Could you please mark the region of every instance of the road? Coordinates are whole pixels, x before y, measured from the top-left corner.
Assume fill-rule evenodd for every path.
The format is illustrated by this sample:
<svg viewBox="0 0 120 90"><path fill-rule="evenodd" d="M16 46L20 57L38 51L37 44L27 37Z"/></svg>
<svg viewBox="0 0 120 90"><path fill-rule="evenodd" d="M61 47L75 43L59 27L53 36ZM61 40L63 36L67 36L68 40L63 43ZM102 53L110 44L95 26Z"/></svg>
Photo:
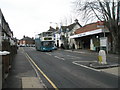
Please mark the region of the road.
<svg viewBox="0 0 120 90"><path fill-rule="evenodd" d="M89 64L86 62L95 62L97 61L97 57L94 55L89 55L82 53L76 53L70 52L63 50L57 50L50 52L44 52L36 51L34 47L22 47L23 51L27 57L31 60L32 60L32 64L33 62L35 67L36 66L38 70L38 73L45 85L49 88L57 87L58 88L118 88L118 77L114 75L109 74L96 69L90 68L86 65ZM80 62L80 64L76 63L79 62Z"/></svg>

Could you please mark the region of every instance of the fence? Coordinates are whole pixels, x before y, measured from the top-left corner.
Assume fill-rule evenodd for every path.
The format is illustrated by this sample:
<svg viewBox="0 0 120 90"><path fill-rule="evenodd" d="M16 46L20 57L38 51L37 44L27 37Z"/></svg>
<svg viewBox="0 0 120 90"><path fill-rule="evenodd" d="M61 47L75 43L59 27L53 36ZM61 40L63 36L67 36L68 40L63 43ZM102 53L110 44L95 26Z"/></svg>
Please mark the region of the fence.
<svg viewBox="0 0 120 90"><path fill-rule="evenodd" d="M10 46L10 42L8 41L3 41L2 44L2 51L6 51L11 53L9 53L4 55L2 55L2 79L3 83L2 81L4 87L4 84L5 80L9 73L13 59L14 59L15 54L17 54L17 46L16 45Z"/></svg>

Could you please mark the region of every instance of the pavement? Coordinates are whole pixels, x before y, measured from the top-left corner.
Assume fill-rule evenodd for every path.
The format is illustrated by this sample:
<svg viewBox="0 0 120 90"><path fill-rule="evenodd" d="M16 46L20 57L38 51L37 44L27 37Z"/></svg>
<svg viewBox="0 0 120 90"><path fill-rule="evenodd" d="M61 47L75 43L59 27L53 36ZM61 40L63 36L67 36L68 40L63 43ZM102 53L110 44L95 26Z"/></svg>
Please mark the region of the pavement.
<svg viewBox="0 0 120 90"><path fill-rule="evenodd" d="M0 90L2 87L2 72L0 72ZM0 55L0 57L0 71L2 71L2 65L1 60L2 62L1 57Z"/></svg>
<svg viewBox="0 0 120 90"><path fill-rule="evenodd" d="M97 59L96 62L89 62L85 63L87 62L82 62L82 63L78 61L79 62L75 62L78 64L82 64L88 67L93 68L97 70L103 71L103 72L111 74L118 76L120 76L120 71L119 73L120 67L120 62L118 61L119 57L119 55L115 54L106 54L106 62L108 63L104 64L101 64ZM78 50L65 50L65 51L77 53L82 54L90 55L93 56L91 55L98 57L99 55L99 53L98 52L94 52L89 50L84 50L80 49Z"/></svg>
<svg viewBox="0 0 120 90"><path fill-rule="evenodd" d="M24 51L20 48L18 49L18 53L15 57L12 64L12 67L8 76L5 81L3 88L18 88L22 89L29 88L46 88L46 87L39 76L36 73L33 66L30 63L26 57ZM111 74L118 76L120 75L118 72L118 68L120 68L118 62L118 55L112 54L107 54L107 58L109 58L111 59L107 62L109 63L104 65L102 64L97 63L99 62L90 63L90 65L88 65L89 67L94 68L100 69L100 70L105 72ZM77 53L79 53L91 55L98 55L98 53L97 52L93 52L86 50L65 50L67 51Z"/></svg>
<svg viewBox="0 0 120 90"><path fill-rule="evenodd" d="M11 69L7 78L6 79L4 84L3 85L3 89L11 89L12 87L12 89L16 88L14 89L18 88L22 90L26 89L27 87L27 89L32 88L44 88L46 87L43 83L40 77L37 75L36 70L34 70L34 68L28 60L25 55L23 50L20 48L19 50L18 48L18 53L15 57L12 63Z"/></svg>

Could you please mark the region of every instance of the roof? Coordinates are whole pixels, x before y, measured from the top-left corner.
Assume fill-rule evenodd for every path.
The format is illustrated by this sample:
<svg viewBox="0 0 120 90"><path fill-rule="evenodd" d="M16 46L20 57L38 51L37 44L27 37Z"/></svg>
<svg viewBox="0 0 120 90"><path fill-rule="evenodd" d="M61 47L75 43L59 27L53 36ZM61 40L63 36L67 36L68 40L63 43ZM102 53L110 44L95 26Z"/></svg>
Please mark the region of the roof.
<svg viewBox="0 0 120 90"><path fill-rule="evenodd" d="M77 22L72 24L71 24L67 26L61 26L61 27L64 33L65 31L66 33L67 28L68 28L70 32L76 25L80 25L78 26L83 27Z"/></svg>
<svg viewBox="0 0 120 90"><path fill-rule="evenodd" d="M29 37L23 37L21 40L33 41L35 39L33 39Z"/></svg>
<svg viewBox="0 0 120 90"><path fill-rule="evenodd" d="M67 28L68 28L70 32L76 25L80 25L78 26L82 27L79 23L77 19L74 21L76 22L67 26L61 26L61 27L64 33L65 31L66 33Z"/></svg>
<svg viewBox="0 0 120 90"><path fill-rule="evenodd" d="M84 26L80 28L75 31L75 34L77 34L85 32L92 31L97 29L101 29L102 28L97 26L100 25L104 25L103 22L93 22L95 23L91 23Z"/></svg>
<svg viewBox="0 0 120 90"><path fill-rule="evenodd" d="M68 26L69 30L72 30L75 26L76 25L80 25L78 26L83 27L77 22L75 23L74 23Z"/></svg>
<svg viewBox="0 0 120 90"><path fill-rule="evenodd" d="M68 27L69 26L61 26L62 32L66 32L66 31Z"/></svg>
<svg viewBox="0 0 120 90"><path fill-rule="evenodd" d="M48 31L56 32L55 31L57 30L55 29L54 28L50 26L49 30Z"/></svg>
<svg viewBox="0 0 120 90"><path fill-rule="evenodd" d="M0 10L0 19L2 19L2 21L0 21L5 24L2 26L6 28L1 30L4 32L9 36L11 36L11 33L13 36L13 31L11 31L11 30L7 21L6 21L1 9ZM1 23L0 24L1 26Z"/></svg>

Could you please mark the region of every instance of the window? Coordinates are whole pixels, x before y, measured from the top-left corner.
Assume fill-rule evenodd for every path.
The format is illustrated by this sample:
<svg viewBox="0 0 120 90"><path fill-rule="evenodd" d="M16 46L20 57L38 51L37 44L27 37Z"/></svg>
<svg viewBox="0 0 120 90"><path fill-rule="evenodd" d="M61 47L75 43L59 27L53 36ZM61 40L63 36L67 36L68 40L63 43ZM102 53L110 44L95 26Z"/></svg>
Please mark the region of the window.
<svg viewBox="0 0 120 90"><path fill-rule="evenodd" d="M0 26L2 23L1 17L0 16Z"/></svg>
<svg viewBox="0 0 120 90"><path fill-rule="evenodd" d="M52 38L44 38L44 40L52 40Z"/></svg>

